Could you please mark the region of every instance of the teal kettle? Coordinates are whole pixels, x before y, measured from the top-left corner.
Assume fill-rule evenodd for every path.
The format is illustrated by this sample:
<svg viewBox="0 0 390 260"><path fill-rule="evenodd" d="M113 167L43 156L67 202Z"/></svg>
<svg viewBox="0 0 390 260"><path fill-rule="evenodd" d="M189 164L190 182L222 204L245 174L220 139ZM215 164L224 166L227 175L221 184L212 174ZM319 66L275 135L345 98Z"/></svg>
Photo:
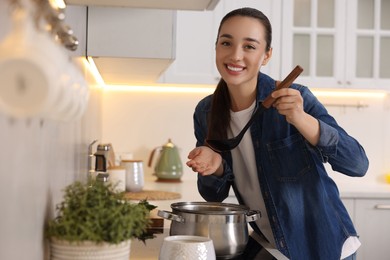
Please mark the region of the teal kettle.
<svg viewBox="0 0 390 260"><path fill-rule="evenodd" d="M158 152L158 157L155 164L154 169L154 174L157 178L157 181L174 182L179 182L183 174L183 166L178 149L172 142L170 138L167 143L162 146L157 147L153 149L149 157L148 166L152 168L153 159Z"/></svg>

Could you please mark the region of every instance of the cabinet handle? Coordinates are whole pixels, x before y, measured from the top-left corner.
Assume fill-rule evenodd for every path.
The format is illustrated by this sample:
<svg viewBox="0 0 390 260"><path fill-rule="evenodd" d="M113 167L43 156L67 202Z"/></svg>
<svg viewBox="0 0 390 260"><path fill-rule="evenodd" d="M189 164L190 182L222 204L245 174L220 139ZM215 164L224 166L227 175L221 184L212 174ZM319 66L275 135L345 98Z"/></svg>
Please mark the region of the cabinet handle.
<svg viewBox="0 0 390 260"><path fill-rule="evenodd" d="M375 207L375 209L384 210L390 210L390 205L382 204L377 204L379 205L375 205L374 209Z"/></svg>

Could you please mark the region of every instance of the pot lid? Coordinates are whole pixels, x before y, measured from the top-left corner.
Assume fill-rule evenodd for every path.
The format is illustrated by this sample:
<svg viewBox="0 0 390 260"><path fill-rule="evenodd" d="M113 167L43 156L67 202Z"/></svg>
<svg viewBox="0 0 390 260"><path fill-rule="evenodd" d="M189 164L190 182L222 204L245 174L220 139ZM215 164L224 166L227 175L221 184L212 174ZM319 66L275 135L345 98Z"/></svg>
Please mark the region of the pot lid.
<svg viewBox="0 0 390 260"><path fill-rule="evenodd" d="M243 205L233 204L228 203L210 202L179 202L171 204L172 210L176 210L182 212L200 214L211 214L215 215L222 214L220 215L229 214L244 214L249 211L249 208Z"/></svg>

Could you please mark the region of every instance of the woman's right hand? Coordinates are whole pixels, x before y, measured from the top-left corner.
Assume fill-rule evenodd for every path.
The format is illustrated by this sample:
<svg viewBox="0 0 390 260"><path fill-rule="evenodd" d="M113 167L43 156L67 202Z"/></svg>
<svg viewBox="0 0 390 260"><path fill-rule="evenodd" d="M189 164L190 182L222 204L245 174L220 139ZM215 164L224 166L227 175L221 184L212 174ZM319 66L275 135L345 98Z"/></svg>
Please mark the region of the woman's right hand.
<svg viewBox="0 0 390 260"><path fill-rule="evenodd" d="M213 175L221 176L223 173L222 159L221 155L213 150L206 146L200 146L195 148L189 153L188 157L189 161L188 160L186 164L195 172L197 172L203 176L210 175L215 174Z"/></svg>

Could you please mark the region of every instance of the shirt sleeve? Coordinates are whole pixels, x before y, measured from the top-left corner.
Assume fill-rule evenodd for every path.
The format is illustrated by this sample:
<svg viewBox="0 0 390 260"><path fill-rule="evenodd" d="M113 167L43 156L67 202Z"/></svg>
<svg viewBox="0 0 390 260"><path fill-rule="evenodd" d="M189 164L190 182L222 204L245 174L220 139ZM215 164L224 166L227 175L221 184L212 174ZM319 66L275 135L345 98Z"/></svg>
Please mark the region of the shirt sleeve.
<svg viewBox="0 0 390 260"><path fill-rule="evenodd" d="M368 169L369 162L364 149L357 140L348 134L327 111L323 105L312 93L307 87L300 86L299 90L301 91L304 101L305 111L317 119L320 126L320 136L319 141L315 148L324 163L329 163L334 171L337 171L346 175L359 177L364 176Z"/></svg>
<svg viewBox="0 0 390 260"><path fill-rule="evenodd" d="M216 202L221 202L229 196L229 192L234 176L230 168L224 159L223 161L224 171L222 176L220 177L212 175L207 176L203 176L198 173L198 179L197 183L199 192L203 198L207 201Z"/></svg>

